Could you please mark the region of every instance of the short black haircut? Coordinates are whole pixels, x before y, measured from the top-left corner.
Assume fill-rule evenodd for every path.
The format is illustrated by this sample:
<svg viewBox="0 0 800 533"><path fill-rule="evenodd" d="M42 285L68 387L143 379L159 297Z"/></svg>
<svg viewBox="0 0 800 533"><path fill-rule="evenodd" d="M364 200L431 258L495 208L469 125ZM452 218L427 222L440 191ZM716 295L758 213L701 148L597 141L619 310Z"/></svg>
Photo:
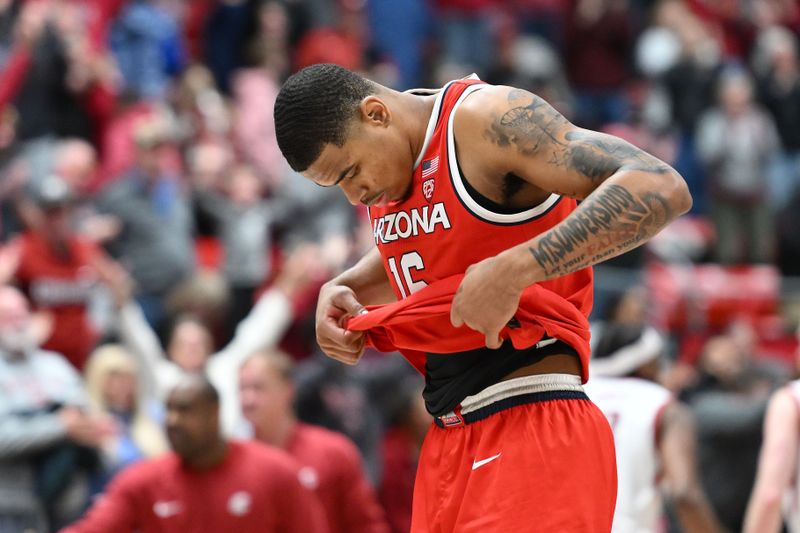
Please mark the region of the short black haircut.
<svg viewBox="0 0 800 533"><path fill-rule="evenodd" d="M376 85L355 73L335 64L316 64L303 69L288 78L282 87L275 102L274 117L277 142L281 151L293 170L302 172L315 162L327 144L333 144L340 147L344 144L351 121L356 114L358 104L366 97L376 92Z"/></svg>

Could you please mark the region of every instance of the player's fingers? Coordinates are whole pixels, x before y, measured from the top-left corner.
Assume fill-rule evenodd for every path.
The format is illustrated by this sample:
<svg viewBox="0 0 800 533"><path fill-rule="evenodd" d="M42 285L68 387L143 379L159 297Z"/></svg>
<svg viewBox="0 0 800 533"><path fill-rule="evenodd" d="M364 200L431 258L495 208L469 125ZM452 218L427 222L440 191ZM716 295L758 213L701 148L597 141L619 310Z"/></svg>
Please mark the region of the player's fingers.
<svg viewBox="0 0 800 533"><path fill-rule="evenodd" d="M320 347L326 355L335 359L356 359L361 348L360 346L344 346L334 343L320 343Z"/></svg>
<svg viewBox="0 0 800 533"><path fill-rule="evenodd" d="M491 349L498 349L502 345L502 341L499 336L498 332L489 332L485 334L486 342L486 346Z"/></svg>
<svg viewBox="0 0 800 533"><path fill-rule="evenodd" d="M450 316L451 324L455 327L460 327L465 323L457 308L455 304L451 306Z"/></svg>
<svg viewBox="0 0 800 533"><path fill-rule="evenodd" d="M341 353L331 352L326 352L327 356L337 361L351 366L357 364L360 358L360 354Z"/></svg>
<svg viewBox="0 0 800 533"><path fill-rule="evenodd" d="M329 316L317 322L316 332L318 343L326 342L339 343L344 337L346 330L341 327L338 320L335 317Z"/></svg>
<svg viewBox="0 0 800 533"><path fill-rule="evenodd" d="M335 346L321 347L327 356L338 361L349 365L353 365L357 364L364 352L364 348L363 345L353 349L343 349Z"/></svg>
<svg viewBox="0 0 800 533"><path fill-rule="evenodd" d="M344 344L348 346L360 347L364 344L365 338L365 332L361 331L348 331L350 330L344 332L342 336Z"/></svg>
<svg viewBox="0 0 800 533"><path fill-rule="evenodd" d="M332 303L337 307L343 310L348 314L352 316L356 316L363 313L368 312L361 303L357 301L353 293L349 292L343 292L335 297Z"/></svg>

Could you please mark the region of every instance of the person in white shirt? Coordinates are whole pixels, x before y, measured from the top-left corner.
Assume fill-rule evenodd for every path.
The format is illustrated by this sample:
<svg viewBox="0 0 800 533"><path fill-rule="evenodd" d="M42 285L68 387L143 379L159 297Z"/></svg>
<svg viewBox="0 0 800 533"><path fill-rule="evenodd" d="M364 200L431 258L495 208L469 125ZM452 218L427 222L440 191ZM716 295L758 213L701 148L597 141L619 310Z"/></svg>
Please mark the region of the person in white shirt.
<svg viewBox="0 0 800 533"><path fill-rule="evenodd" d="M612 533L651 533L663 531L665 523L662 511L662 494L667 495L674 503L678 518L685 533L711 533L722 531L699 482L695 457L696 441L693 417L687 407L674 399L669 391L655 382L659 369L659 358L665 345L660 335L650 327L615 325L605 329L594 351L590 379L585 388L590 399L597 404L608 418L614 434L618 473L618 493Z"/></svg>
<svg viewBox="0 0 800 533"><path fill-rule="evenodd" d="M225 434L234 436L243 434L248 426L241 413L238 390L238 370L242 362L255 351L275 345L290 326L293 316L291 298L306 287L318 272L315 265L317 252L313 245L297 249L287 260L272 286L261 296L251 311L237 326L233 339L220 351L214 354L210 334L204 325L197 320L181 319L174 329L166 351L153 330L148 324L140 307L125 294L117 294L117 302L120 307L118 327L122 342L139 361L146 390L151 387L157 397L165 398L167 393L187 373L203 371L220 394L222 428Z"/></svg>

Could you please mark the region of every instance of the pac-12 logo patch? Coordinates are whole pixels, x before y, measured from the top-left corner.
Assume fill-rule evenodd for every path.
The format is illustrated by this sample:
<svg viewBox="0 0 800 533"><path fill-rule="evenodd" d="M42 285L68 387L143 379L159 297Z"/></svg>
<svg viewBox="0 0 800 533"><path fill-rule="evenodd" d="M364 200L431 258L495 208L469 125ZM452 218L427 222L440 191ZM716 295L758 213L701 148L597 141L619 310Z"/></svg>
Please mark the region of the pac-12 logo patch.
<svg viewBox="0 0 800 533"><path fill-rule="evenodd" d="M430 201L431 203L435 185L435 180L432 178L423 182L422 187L423 194L425 198L429 203Z"/></svg>

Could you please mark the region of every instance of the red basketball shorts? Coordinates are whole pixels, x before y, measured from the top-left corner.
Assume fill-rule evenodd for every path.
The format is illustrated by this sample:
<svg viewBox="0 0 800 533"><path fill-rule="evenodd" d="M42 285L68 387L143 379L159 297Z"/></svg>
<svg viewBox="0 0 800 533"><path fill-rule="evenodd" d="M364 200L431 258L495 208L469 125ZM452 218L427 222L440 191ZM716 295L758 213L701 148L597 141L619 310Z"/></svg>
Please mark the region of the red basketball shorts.
<svg viewBox="0 0 800 533"><path fill-rule="evenodd" d="M412 533L528 532L547 533L608 533L611 529L617 491L615 453L612 432L605 417L583 392L579 377L562 373L516 378L493 385L476 395L466 398L455 412L436 419L427 434L421 451L413 498Z"/></svg>

